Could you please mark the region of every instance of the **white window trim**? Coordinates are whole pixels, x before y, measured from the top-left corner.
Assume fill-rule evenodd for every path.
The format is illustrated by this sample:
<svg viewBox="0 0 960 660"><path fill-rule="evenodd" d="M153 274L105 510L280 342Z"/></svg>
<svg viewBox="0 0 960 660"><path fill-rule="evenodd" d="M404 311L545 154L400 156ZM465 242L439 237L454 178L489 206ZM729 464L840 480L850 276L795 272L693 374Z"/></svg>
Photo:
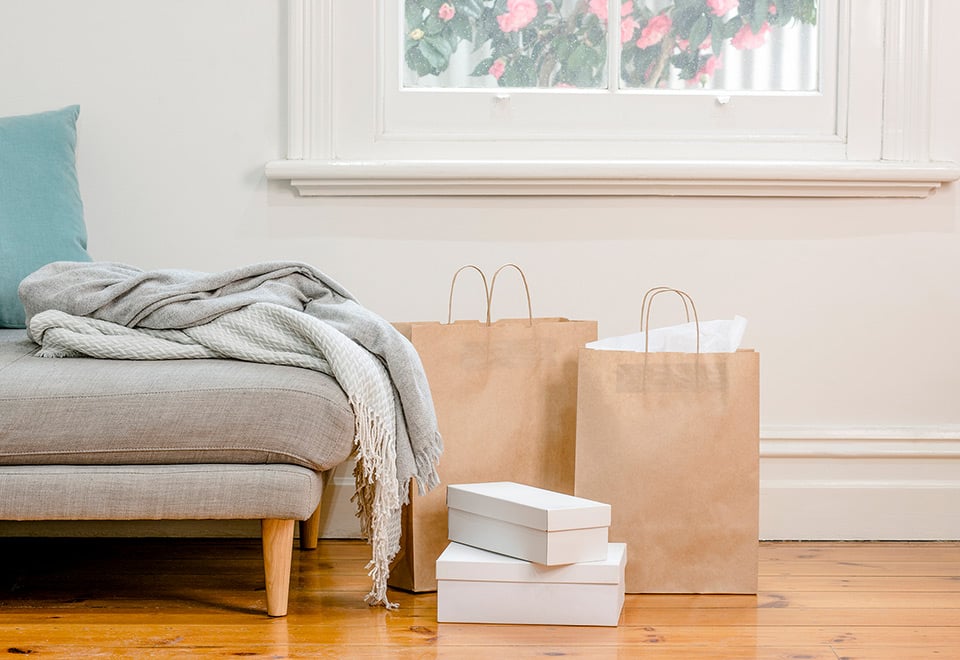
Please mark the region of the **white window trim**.
<svg viewBox="0 0 960 660"><path fill-rule="evenodd" d="M960 178L958 163L929 161L930 104L930 58L929 37L931 0L885 0L882 53L871 52L884 93L882 107L860 103L856 94L840 105L840 119L846 121L847 154L844 160L817 161L797 160L545 160L485 159L481 160L355 159L338 157L333 144L337 131L331 106L333 95L333 0L288 0L288 158L266 164L267 178L286 180L303 196L430 195L626 195L872 197L925 197L943 184Z"/></svg>

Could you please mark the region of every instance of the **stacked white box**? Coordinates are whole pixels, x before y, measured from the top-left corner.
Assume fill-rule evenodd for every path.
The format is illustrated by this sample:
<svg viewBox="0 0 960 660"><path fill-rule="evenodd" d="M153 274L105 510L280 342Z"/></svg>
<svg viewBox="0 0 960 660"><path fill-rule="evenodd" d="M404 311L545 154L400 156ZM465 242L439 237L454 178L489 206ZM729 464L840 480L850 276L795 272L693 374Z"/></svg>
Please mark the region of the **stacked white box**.
<svg viewBox="0 0 960 660"><path fill-rule="evenodd" d="M601 561L552 566L545 566L451 542L437 561L438 592L437 596L438 622L617 626L624 598L624 571L626 563L626 545L619 543L608 544L607 556Z"/></svg>
<svg viewBox="0 0 960 660"><path fill-rule="evenodd" d="M509 556L550 566L588 561L600 561L607 557L608 529L611 517L610 505L512 482L448 485L447 494L449 540Z"/></svg>
<svg viewBox="0 0 960 660"><path fill-rule="evenodd" d="M607 530L610 523L610 505L511 482L448 485L447 496L450 544L437 561L438 599L438 622L507 623L565 625L617 625L624 597L625 544L608 543Z"/></svg>

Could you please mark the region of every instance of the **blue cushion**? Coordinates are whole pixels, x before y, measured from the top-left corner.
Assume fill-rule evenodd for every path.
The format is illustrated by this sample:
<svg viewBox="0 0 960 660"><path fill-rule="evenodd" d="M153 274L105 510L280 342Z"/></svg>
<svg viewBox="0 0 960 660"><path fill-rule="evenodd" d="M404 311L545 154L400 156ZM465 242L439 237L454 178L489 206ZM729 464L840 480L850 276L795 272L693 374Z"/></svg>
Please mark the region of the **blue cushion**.
<svg viewBox="0 0 960 660"><path fill-rule="evenodd" d="M72 106L59 110L29 115L0 118L0 326L9 328L24 327L24 311L17 293L18 285L24 277L40 267L54 261L90 261L86 248L86 233L75 162L76 128L79 106Z"/></svg>

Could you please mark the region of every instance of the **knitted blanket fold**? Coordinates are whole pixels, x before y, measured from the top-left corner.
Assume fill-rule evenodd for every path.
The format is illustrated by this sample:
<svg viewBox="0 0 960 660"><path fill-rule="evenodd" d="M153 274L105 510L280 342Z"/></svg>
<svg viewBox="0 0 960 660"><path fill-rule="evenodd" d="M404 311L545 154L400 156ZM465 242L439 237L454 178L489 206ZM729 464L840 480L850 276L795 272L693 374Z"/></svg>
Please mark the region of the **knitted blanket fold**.
<svg viewBox="0 0 960 660"><path fill-rule="evenodd" d="M372 545L372 559L368 566L374 584L366 602L393 607L385 595L390 563L399 550L401 505L407 501L411 479L415 479L423 493L439 484L436 467L442 448L427 382L416 351L389 323L358 304L346 290L310 266L289 262L261 264L215 274L175 271L144 272L124 264L57 262L37 270L21 283L20 295L26 309L29 336L42 347L38 355L52 357L76 355L116 359L230 358L310 368L334 376L346 393L357 419L355 428L357 503L362 531Z"/></svg>

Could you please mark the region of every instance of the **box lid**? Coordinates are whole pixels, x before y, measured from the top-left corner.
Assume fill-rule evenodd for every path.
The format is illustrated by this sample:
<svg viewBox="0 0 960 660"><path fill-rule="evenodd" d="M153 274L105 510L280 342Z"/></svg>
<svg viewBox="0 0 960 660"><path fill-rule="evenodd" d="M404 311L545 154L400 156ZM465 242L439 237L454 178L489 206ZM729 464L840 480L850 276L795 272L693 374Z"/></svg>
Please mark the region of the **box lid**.
<svg viewBox="0 0 960 660"><path fill-rule="evenodd" d="M460 580L510 582L568 583L619 584L626 561L626 543L609 543L606 560L551 566L543 565L490 552L451 541L437 560L436 569L437 580Z"/></svg>
<svg viewBox="0 0 960 660"><path fill-rule="evenodd" d="M447 506L480 515L544 531L555 531L596 527L609 527L611 518L611 505L513 482L489 482L483 483L449 485L447 489Z"/></svg>

